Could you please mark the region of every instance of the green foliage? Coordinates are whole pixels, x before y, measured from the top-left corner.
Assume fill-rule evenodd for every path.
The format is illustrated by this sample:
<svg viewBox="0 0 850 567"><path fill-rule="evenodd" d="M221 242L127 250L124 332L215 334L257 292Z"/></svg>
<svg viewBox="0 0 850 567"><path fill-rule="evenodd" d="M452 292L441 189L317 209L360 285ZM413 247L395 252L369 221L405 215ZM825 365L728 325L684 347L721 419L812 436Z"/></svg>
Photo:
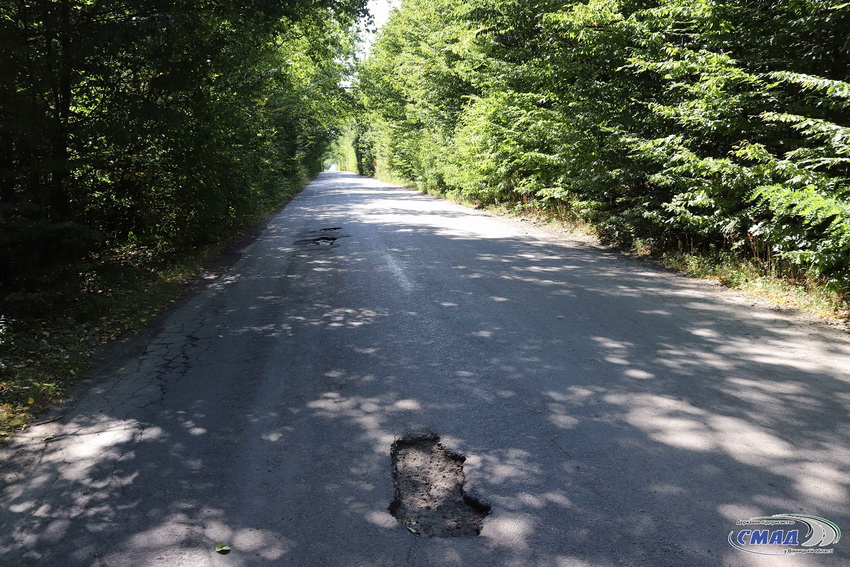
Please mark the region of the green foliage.
<svg viewBox="0 0 850 567"><path fill-rule="evenodd" d="M628 246L635 242L661 249L728 250L740 255L770 256L843 285L850 284L846 236L850 153L850 71L846 30L850 25L850 9L813 0L784 0L766 10L762 5L694 0L666 0L647 4L605 0L559 2L514 0L492 1L406 0L381 33L370 58L362 65L358 86L378 168L480 202L555 203L594 223L604 237Z"/></svg>
<svg viewBox="0 0 850 567"><path fill-rule="evenodd" d="M773 211L773 216L762 224L751 228L752 234L767 234L779 254L796 264L843 282L850 281L850 266L847 261L850 256L850 202L845 198L820 192L816 186L810 185L797 189L782 184L758 187L752 196Z"/></svg>
<svg viewBox="0 0 850 567"><path fill-rule="evenodd" d="M217 240L264 214L322 168L325 153L353 105L340 83L348 76L354 51L353 18L363 15L364 0L255 2L249 6L231 2L38 0L4 4L0 11L0 213L4 242L20 248L0 247L0 285L11 290L31 284L31 274L47 275L64 262L68 264L102 247L131 245L162 247L188 246Z"/></svg>
<svg viewBox="0 0 850 567"><path fill-rule="evenodd" d="M455 134L455 149L446 159L445 173L463 194L484 202L498 202L507 200L513 195L544 200L563 196L564 191L559 182L559 153L563 127L556 113L539 106L533 95L505 91L493 93L488 98L473 98Z"/></svg>

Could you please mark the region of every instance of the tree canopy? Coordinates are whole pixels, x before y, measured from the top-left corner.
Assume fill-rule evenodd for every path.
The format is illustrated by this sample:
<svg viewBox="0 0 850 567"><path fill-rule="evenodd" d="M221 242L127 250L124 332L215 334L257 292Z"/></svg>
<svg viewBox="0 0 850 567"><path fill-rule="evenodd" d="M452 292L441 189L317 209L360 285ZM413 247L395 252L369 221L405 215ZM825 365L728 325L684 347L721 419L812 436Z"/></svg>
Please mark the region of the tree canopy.
<svg viewBox="0 0 850 567"><path fill-rule="evenodd" d="M0 3L0 290L29 290L80 273L74 262L102 250L128 246L154 248L187 246L213 241L267 212L321 168L328 144L334 139L353 102L341 84L350 74L355 44L354 21L365 16L365 0L260 0L248 3L225 0L5 0Z"/></svg>
<svg viewBox="0 0 850 567"><path fill-rule="evenodd" d="M605 238L622 244L694 250L725 249L756 257L781 259L786 265L818 274L842 287L850 282L850 118L849 5L813 0L736 1L732 0L656 0L651 2L522 0L402 0L360 70L358 87L365 111L361 119L358 154L371 157L361 167L385 172L485 203L503 202L560 207L594 223Z"/></svg>

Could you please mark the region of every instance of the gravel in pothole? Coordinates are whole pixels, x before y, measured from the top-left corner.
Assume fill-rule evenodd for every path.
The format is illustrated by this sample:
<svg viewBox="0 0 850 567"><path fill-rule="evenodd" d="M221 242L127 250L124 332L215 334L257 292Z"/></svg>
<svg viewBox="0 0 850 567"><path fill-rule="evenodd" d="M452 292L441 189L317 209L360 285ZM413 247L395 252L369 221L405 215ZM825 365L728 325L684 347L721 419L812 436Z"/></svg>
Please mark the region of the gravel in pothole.
<svg viewBox="0 0 850 567"><path fill-rule="evenodd" d="M490 506L466 494L463 487L465 478L463 468L465 456L447 449L440 441L439 436L432 434L415 434L396 440L393 444L391 450L395 497L389 508L392 515L411 532L432 537L453 537L476 536L481 532L484 518L490 513Z"/></svg>

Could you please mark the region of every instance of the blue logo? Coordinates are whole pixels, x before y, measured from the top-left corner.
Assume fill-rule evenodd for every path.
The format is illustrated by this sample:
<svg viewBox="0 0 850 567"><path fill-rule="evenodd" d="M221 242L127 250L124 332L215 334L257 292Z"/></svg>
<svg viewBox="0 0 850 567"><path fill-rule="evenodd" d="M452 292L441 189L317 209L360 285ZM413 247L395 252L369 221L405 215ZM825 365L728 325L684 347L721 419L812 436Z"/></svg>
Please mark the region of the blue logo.
<svg viewBox="0 0 850 567"><path fill-rule="evenodd" d="M731 546L741 551L761 555L820 554L833 554L833 546L839 542L842 533L837 525L823 518L800 514L781 514L771 516L766 516L736 521L736 528L729 533L728 541Z"/></svg>

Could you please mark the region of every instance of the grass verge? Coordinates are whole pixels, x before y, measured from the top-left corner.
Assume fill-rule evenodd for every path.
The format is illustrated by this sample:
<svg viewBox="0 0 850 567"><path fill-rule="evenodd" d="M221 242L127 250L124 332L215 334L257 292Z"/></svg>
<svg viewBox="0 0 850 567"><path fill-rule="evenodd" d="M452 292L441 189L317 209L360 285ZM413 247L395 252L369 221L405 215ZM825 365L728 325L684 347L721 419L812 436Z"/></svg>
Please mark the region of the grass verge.
<svg viewBox="0 0 850 567"><path fill-rule="evenodd" d="M738 256L731 253L702 254L688 254L677 252L666 252L652 258L667 267L691 276L716 281L729 288L739 290L751 295L766 299L779 306L792 308L830 322L845 325L850 324L850 297L845 289L841 289L824 279L812 277L804 273L798 273L777 262L765 262Z"/></svg>

